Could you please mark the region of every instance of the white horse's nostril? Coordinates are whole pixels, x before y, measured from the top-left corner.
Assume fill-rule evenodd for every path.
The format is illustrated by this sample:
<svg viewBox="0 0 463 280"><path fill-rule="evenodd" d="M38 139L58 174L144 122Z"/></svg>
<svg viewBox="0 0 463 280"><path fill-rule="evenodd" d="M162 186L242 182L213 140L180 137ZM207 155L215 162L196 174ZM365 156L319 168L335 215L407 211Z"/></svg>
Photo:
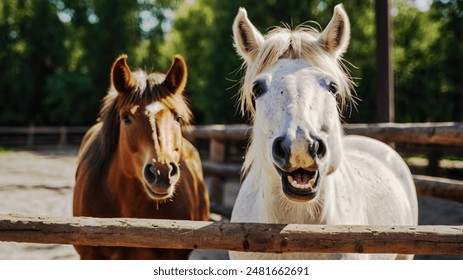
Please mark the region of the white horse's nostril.
<svg viewBox="0 0 463 280"><path fill-rule="evenodd" d="M311 144L309 149L312 155L316 155L318 152L320 144L319 143L316 139L312 144Z"/></svg>
<svg viewBox="0 0 463 280"><path fill-rule="evenodd" d="M272 154L276 164L282 169L286 169L289 161L289 158L291 151L290 145L289 145L288 141L285 141L285 136L280 136L275 139L272 145Z"/></svg>
<svg viewBox="0 0 463 280"><path fill-rule="evenodd" d="M312 138L314 139L312 143L309 146L309 151L312 156L320 158L324 156L326 152L326 147L323 140L317 137Z"/></svg>

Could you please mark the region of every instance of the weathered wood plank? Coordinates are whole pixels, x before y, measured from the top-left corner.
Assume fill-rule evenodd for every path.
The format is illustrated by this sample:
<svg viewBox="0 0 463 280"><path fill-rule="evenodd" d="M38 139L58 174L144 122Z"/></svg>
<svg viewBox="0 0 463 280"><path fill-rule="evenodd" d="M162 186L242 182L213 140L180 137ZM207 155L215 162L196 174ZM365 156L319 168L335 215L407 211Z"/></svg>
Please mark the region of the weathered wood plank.
<svg viewBox="0 0 463 280"><path fill-rule="evenodd" d="M251 131L251 127L247 125L243 124L236 124L232 125L202 125L186 127L183 132L184 132L184 136L188 139L206 139L229 140L242 141L247 139L250 135Z"/></svg>
<svg viewBox="0 0 463 280"><path fill-rule="evenodd" d="M344 124L343 126L346 133L350 135L362 135L374 138L386 142L403 142L423 144L434 144L463 146L463 123L457 122L450 122L446 123L390 123L368 124ZM207 125L203 126L197 126L191 127L185 130L186 136L190 139L207 139L214 138L222 140L234 140L245 141L250 135L250 127L246 125Z"/></svg>
<svg viewBox="0 0 463 280"><path fill-rule="evenodd" d="M58 218L31 217L4 215L0 217L0 241L86 245L95 246L124 246L165 248L216 249L255 252L283 253L288 252L388 253L450 255L463 255L463 226L338 226L316 225L228 223L135 219L109 219L80 217Z"/></svg>
<svg viewBox="0 0 463 280"><path fill-rule="evenodd" d="M83 134L91 127L81 126L60 126L62 127L54 126L55 127L48 126L44 126L14 127L0 126L0 135L2 134L9 135L7 134L13 135L17 134L19 135L23 134L25 135L31 132L31 130L36 134L59 134L64 127L68 133Z"/></svg>
<svg viewBox="0 0 463 280"><path fill-rule="evenodd" d="M203 161L202 163L203 169L206 174L210 174L223 177L232 178L239 178L242 165L243 164L235 163L217 163L209 161Z"/></svg>
<svg viewBox="0 0 463 280"><path fill-rule="evenodd" d="M347 134L356 135L362 135L374 138L384 142L402 142L422 144L433 144L448 145L463 146L463 123L450 122L448 123L405 123L401 124L397 123L361 124L352 124L344 125L345 131Z"/></svg>
<svg viewBox="0 0 463 280"><path fill-rule="evenodd" d="M352 134L363 135L378 139L385 142L406 142L424 144L434 144L463 146L463 123L459 122L450 122L446 123L391 123L369 124L343 124L346 134ZM251 131L250 126L243 124L237 124L233 125L203 125L186 127L183 132L188 139L216 139L221 140L244 141L251 135ZM30 131L30 127L0 127L0 134L8 135L21 134L27 135ZM56 134L60 132L61 127L34 127L34 133L47 134ZM85 133L89 127L66 127L68 133Z"/></svg>
<svg viewBox="0 0 463 280"><path fill-rule="evenodd" d="M416 186L417 192L420 195L450 200L459 202L463 202L463 181L428 176L418 175L412 175Z"/></svg>

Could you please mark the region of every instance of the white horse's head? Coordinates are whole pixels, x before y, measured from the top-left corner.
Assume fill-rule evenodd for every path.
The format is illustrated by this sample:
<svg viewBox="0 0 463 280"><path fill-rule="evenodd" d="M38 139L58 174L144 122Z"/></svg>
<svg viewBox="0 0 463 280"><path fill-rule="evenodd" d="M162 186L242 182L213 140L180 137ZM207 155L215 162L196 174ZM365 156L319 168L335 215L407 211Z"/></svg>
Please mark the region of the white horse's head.
<svg viewBox="0 0 463 280"><path fill-rule="evenodd" d="M249 112L254 122L253 140L247 154L244 168L248 168L260 158L259 164L270 163L272 172L281 178L283 193L291 200L301 202L309 201L317 197L323 179L338 168L342 154L342 132L339 112L346 102L351 100L351 91L353 84L348 73L341 60L342 54L346 51L350 37L350 26L348 17L340 4L334 8L334 15L325 30L320 33L312 28L300 26L293 30L285 28L275 28L264 37L249 20L245 9L241 8L235 19L233 29L236 49L244 60L246 71L240 96L242 113Z"/></svg>

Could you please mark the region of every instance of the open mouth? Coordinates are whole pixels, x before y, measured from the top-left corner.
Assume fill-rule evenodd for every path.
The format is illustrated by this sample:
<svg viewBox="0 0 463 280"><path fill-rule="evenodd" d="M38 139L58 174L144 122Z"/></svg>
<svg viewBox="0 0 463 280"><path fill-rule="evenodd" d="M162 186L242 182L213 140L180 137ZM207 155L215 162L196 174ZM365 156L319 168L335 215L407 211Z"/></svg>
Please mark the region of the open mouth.
<svg viewBox="0 0 463 280"><path fill-rule="evenodd" d="M313 170L308 170L300 168L292 172L284 172L280 170L281 174L282 183L283 191L288 198L295 201L300 202L306 202L312 200L317 195L319 178L319 173L318 169Z"/></svg>
<svg viewBox="0 0 463 280"><path fill-rule="evenodd" d="M154 199L158 200L162 200L170 197L172 193L172 192L171 188L167 188L162 190L163 191L156 190L158 191L153 190L153 189L149 184L145 182L145 188L148 194Z"/></svg>

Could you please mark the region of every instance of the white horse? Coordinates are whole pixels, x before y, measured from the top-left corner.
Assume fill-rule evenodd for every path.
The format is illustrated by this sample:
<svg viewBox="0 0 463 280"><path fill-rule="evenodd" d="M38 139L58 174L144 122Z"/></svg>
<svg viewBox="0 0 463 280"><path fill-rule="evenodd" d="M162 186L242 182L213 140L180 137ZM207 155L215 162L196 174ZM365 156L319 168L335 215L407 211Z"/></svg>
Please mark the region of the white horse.
<svg viewBox="0 0 463 280"><path fill-rule="evenodd" d="M409 169L400 156L389 146L373 139L359 136L343 136L339 113L346 102L352 102L351 90L354 85L342 62L341 55L346 51L350 37L350 23L342 5L336 5L332 19L321 34L312 28L299 26L294 30L275 28L264 37L249 20L245 9L240 8L233 25L234 38L237 51L244 60L246 71L240 96L242 113L248 112L253 118L252 138L246 155L243 169L244 179L232 213L231 222L241 222L352 225L417 225L418 213L416 190ZM348 254L286 253L280 254L237 252L231 251L229 256L234 259L412 259L413 255L373 254Z"/></svg>

